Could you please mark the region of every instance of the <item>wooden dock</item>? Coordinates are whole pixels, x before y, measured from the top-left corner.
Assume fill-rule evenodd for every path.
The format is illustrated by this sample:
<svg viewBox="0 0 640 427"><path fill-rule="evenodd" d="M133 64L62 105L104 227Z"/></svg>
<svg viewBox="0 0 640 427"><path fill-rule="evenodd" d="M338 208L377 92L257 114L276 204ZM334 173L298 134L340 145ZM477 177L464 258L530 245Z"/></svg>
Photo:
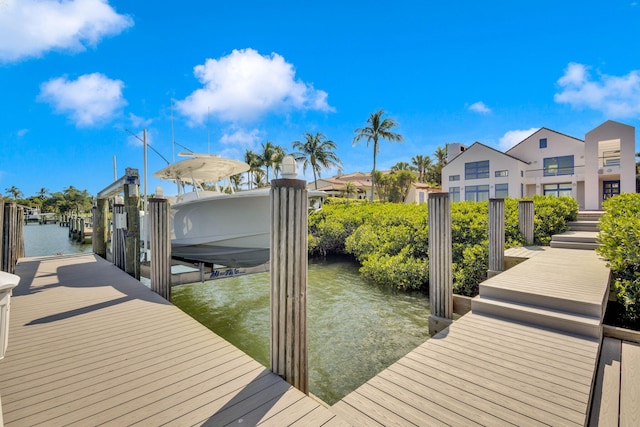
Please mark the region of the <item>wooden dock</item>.
<svg viewBox="0 0 640 427"><path fill-rule="evenodd" d="M0 394L5 425L202 425L352 425L356 426L455 425L640 425L640 345L623 339L605 338L602 346L599 332L608 286L608 269L593 251L530 247L517 253L528 260L484 282L470 312L328 409L304 394L109 263L91 254L21 259L15 272L23 278L12 299L9 344L6 358L0 361Z"/></svg>
<svg viewBox="0 0 640 427"><path fill-rule="evenodd" d="M601 325L608 288L609 273L603 260L593 251L546 248L542 250L529 249L530 259L482 283L479 296L472 301L472 311L435 336L334 405L332 409L351 424L372 426L409 425L587 425L590 410L591 392L598 364Z"/></svg>
<svg viewBox="0 0 640 427"><path fill-rule="evenodd" d="M292 387L279 377L111 264L91 254L21 259L15 271L22 279L11 300L11 317L8 352L4 360L0 360L0 395L5 426L62 425L94 426L99 425L225 425L230 424L257 425L347 425L321 404Z"/></svg>

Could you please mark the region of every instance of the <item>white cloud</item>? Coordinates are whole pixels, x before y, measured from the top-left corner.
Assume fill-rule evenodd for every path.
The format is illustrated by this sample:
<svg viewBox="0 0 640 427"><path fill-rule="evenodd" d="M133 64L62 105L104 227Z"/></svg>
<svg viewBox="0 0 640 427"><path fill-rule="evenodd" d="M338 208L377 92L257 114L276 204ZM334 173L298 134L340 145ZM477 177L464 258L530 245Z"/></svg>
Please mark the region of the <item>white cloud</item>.
<svg viewBox="0 0 640 427"><path fill-rule="evenodd" d="M0 8L0 62L12 62L31 57L37 57L50 50L60 50L76 52L85 50L87 46L94 47L104 37L118 34L134 24L129 16L119 14L109 5L107 0L2 0Z"/></svg>
<svg viewBox="0 0 640 427"><path fill-rule="evenodd" d="M626 118L640 115L640 71L634 70L623 76L612 76L600 73L594 80L589 72L589 67L579 63L569 63L564 75L558 80L558 84L561 88L561 92L555 94L554 99L557 103L566 103L576 108L587 108L599 111L612 118Z"/></svg>
<svg viewBox="0 0 640 427"><path fill-rule="evenodd" d="M485 104L481 101L479 101L470 105L468 108L471 111L483 114L486 114L491 113L492 110Z"/></svg>
<svg viewBox="0 0 640 427"><path fill-rule="evenodd" d="M113 80L99 73L95 73L80 76L77 80L69 80L65 77L61 77L50 80L42 84L39 100L51 104L57 113L69 114L78 127L93 126L107 121L118 113L119 109L127 104L122 95L124 84L121 80Z"/></svg>
<svg viewBox="0 0 640 427"><path fill-rule="evenodd" d="M220 142L225 145L229 146L233 146L237 148L252 149L257 146L258 141L262 140L261 133L258 129L247 130L235 128L230 131L231 132L227 132L221 137Z"/></svg>
<svg viewBox="0 0 640 427"><path fill-rule="evenodd" d="M17 136L21 138L22 137L26 135L29 131L29 129L25 128L18 130L16 133Z"/></svg>
<svg viewBox="0 0 640 427"><path fill-rule="evenodd" d="M506 151L522 141L540 129L541 128L532 128L525 130L515 130L507 131L499 140L499 147L501 151Z"/></svg>
<svg viewBox="0 0 640 427"><path fill-rule="evenodd" d="M308 110L331 111L335 110L327 103L327 92L314 89L312 85L295 79L295 70L292 64L287 63L283 57L275 53L265 56L252 49L235 50L230 54L219 59L207 59L204 64L194 67L194 74L202 84L202 88L196 90L183 100L177 102L177 110L195 123L201 123L208 116L209 112L221 120L232 122L252 121L271 111Z"/></svg>
<svg viewBox="0 0 640 427"><path fill-rule="evenodd" d="M129 119L131 123L134 128L142 128L149 127L153 121L152 119L146 119L142 117L140 117L132 113L129 114Z"/></svg>

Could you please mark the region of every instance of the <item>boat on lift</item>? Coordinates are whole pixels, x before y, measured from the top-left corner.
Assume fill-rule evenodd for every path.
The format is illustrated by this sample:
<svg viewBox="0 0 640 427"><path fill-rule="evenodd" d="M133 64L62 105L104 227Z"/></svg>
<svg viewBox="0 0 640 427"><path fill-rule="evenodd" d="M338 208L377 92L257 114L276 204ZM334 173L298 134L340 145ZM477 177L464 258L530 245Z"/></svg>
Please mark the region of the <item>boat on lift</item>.
<svg viewBox="0 0 640 427"><path fill-rule="evenodd" d="M172 256L188 260L215 264L231 267L252 267L269 262L270 225L270 188L264 188L234 192L230 180L231 176L249 171L249 165L243 162L221 157L215 154L179 153L178 156L189 156L154 173L154 177L175 181L178 187L178 195L171 202L171 222ZM321 192L313 192L316 197L325 194ZM220 185L225 179L228 185Z"/></svg>

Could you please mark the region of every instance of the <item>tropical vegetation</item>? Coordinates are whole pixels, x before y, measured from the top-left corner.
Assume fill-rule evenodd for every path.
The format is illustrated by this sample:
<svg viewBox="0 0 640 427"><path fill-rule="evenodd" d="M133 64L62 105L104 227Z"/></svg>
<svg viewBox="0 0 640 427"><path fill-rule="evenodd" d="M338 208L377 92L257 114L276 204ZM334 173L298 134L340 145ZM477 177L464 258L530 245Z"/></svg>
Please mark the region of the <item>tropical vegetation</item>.
<svg viewBox="0 0 640 427"><path fill-rule="evenodd" d="M358 143L361 139L367 140L367 147L371 141L373 148L373 165L372 172L371 201L373 201L374 195L376 167L376 158L379 151L379 139L385 139L394 142L403 142L403 136L392 130L399 125L393 118L388 117L384 118L382 116L386 113L381 109L369 115L367 122L368 126L362 127L355 130L356 135L353 140L354 145Z"/></svg>
<svg viewBox="0 0 640 427"><path fill-rule="evenodd" d="M51 193L44 187L39 190L36 195L24 198L22 192L15 185L5 189L6 196L3 201L17 202L20 205L39 209L43 212L48 212L66 214L77 214L90 211L93 205L93 199L87 190L80 190L72 186L67 187L61 192L55 192Z"/></svg>
<svg viewBox="0 0 640 427"><path fill-rule="evenodd" d="M399 289L428 291L428 218L427 205L355 202L342 199L329 199L322 210L311 214L309 218L309 253L314 256L345 254L352 256L361 265L360 272L370 282ZM488 202L459 202L451 204L454 292L473 297L478 291L478 284L485 279L488 268ZM536 244L548 244L551 235L566 231L568 221L575 220L578 210L577 202L569 197L537 196L533 198L535 207L534 230ZM506 246L510 247L522 244L523 240L518 228L517 199L505 199L505 234Z"/></svg>
<svg viewBox="0 0 640 427"><path fill-rule="evenodd" d="M600 219L599 247L597 251L606 259L612 271L613 279L612 288L616 296L617 309L611 321L620 325L640 329L640 194L627 193L619 195L608 199L603 202L604 213Z"/></svg>
<svg viewBox="0 0 640 427"><path fill-rule="evenodd" d="M335 152L337 146L335 142L327 139L320 131L314 134L308 132L304 134L305 142L297 141L293 141L293 149L300 151L294 155L295 159L303 162L303 171L305 171L309 165L313 173L315 188L317 190L317 181L323 168L340 167L341 163Z"/></svg>

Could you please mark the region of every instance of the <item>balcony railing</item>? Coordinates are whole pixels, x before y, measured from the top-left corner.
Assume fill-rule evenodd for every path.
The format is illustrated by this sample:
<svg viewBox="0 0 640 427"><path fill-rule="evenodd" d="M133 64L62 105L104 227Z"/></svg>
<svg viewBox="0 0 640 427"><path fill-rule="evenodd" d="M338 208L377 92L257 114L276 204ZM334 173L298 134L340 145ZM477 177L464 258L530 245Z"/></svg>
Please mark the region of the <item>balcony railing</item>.
<svg viewBox="0 0 640 427"><path fill-rule="evenodd" d="M565 176L570 177L575 175L579 175L584 173L584 164L579 166L567 167L553 167L538 169L530 169L525 171L524 176L529 179L535 178L539 178L561 176Z"/></svg>

